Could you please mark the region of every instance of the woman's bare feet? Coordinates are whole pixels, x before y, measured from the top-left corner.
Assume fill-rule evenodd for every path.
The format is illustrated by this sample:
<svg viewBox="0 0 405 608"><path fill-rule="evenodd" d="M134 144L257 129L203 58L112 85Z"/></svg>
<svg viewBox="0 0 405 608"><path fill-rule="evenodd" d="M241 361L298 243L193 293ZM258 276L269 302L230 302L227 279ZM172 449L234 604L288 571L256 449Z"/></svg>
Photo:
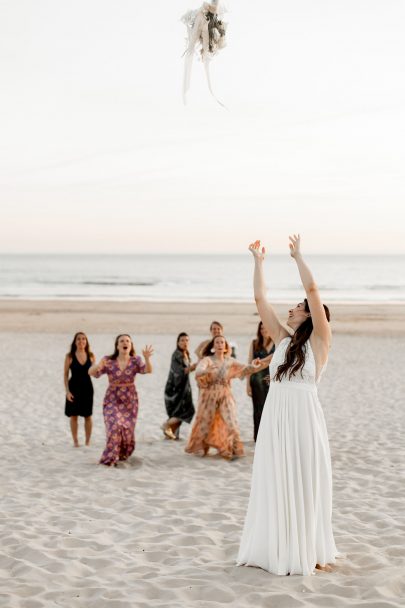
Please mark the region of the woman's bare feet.
<svg viewBox="0 0 405 608"><path fill-rule="evenodd" d="M331 565L327 564L324 565L316 564L315 568L320 571L327 572L332 572L332 568Z"/></svg>
<svg viewBox="0 0 405 608"><path fill-rule="evenodd" d="M172 440L176 440L176 437L174 433L173 432L172 428L169 426L167 426L164 431L165 436L168 438Z"/></svg>
<svg viewBox="0 0 405 608"><path fill-rule="evenodd" d="M74 441L74 443L73 447L77 448L81 446L80 445L78 441L76 441L78 440Z"/></svg>

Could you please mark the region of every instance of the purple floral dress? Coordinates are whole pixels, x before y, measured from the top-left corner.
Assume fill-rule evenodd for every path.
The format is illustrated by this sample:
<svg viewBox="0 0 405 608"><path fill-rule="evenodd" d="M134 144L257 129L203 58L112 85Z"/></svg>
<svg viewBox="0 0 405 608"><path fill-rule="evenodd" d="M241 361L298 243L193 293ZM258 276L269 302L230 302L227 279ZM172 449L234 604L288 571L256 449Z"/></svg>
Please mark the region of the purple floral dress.
<svg viewBox="0 0 405 608"><path fill-rule="evenodd" d="M111 465L128 459L135 449L135 437L134 433L138 412L138 397L134 381L137 373L145 374L145 364L139 356L131 357L126 368L122 372L117 361L105 356L102 360L103 364L101 370L97 372L96 377L100 377L104 373L108 374L109 383L103 403L103 412L106 431L106 447L101 457L100 464Z"/></svg>

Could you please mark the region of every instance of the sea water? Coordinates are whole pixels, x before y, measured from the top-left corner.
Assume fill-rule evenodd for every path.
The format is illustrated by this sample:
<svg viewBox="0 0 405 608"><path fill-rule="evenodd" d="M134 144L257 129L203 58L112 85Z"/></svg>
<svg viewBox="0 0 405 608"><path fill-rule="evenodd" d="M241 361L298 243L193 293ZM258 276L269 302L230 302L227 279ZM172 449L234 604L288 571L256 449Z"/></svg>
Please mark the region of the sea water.
<svg viewBox="0 0 405 608"><path fill-rule="evenodd" d="M0 255L0 299L52 299L162 301L222 301L245 302L253 301L252 277L253 273L253 261L250 254L244 255ZM313 255L305 257L313 272L325 302L405 302L405 256L354 256ZM303 292L295 262L287 255L274 255L266 257L265 272L269 298L274 301L294 303L303 297Z"/></svg>

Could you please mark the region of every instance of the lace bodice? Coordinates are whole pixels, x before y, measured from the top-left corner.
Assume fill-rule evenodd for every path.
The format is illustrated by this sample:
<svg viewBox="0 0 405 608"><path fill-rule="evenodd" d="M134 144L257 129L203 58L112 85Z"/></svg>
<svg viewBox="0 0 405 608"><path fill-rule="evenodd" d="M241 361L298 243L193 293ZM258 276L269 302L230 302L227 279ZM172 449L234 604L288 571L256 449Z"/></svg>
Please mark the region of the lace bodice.
<svg viewBox="0 0 405 608"><path fill-rule="evenodd" d="M319 373L319 377L316 379L316 364L313 352L309 340L306 342L306 351L304 367L289 380L287 376L283 376L282 383L291 382L309 384L314 385L318 384L326 367L326 363ZM273 381L278 368L284 361L285 357L285 353L291 339L290 337L285 337L279 344L274 353L270 366L270 373L271 381Z"/></svg>

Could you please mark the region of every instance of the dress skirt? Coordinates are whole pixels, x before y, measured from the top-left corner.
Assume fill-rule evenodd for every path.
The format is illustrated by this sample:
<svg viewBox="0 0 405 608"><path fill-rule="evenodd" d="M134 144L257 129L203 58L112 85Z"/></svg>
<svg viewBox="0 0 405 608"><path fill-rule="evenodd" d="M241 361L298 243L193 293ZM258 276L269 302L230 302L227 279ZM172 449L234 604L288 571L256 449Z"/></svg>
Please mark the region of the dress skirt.
<svg viewBox="0 0 405 608"><path fill-rule="evenodd" d="M329 444L324 416L318 398L316 385L302 382L278 382L272 381L263 411L255 451L250 498L238 558L238 564L258 567L278 575L313 573L316 564L334 563L337 553L331 524L332 506L332 477Z"/></svg>

